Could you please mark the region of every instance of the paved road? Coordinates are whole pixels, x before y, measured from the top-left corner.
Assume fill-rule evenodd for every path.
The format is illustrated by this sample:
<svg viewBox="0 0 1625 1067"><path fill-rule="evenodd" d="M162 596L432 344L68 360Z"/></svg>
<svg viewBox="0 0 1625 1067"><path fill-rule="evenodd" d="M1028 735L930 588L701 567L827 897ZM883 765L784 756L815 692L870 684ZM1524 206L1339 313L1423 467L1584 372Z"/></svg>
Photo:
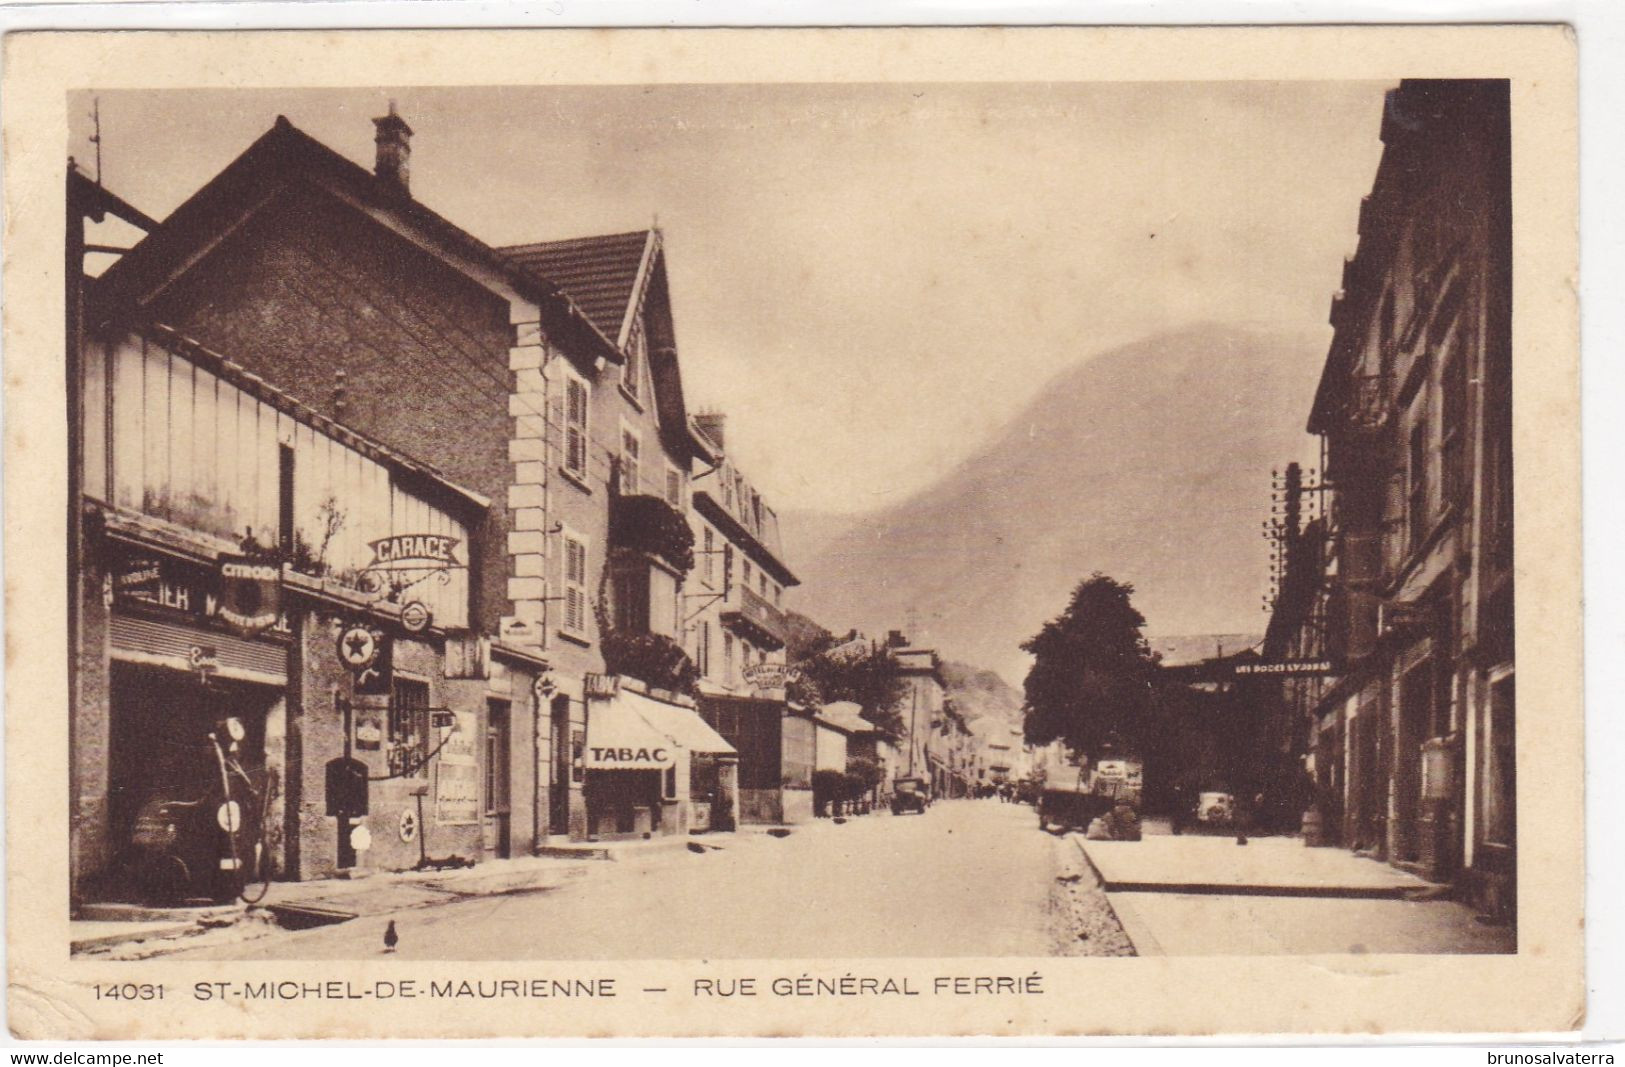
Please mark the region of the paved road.
<svg viewBox="0 0 1625 1067"><path fill-rule="evenodd" d="M469 900L395 914L400 943L396 958L448 960L863 957L1050 955L1056 949L1049 903L1062 841L1040 832L1030 807L989 800L940 802L923 816L870 815L838 826L823 822L782 839L748 834L722 851L697 855L684 851L641 867L607 864L561 890ZM354 959L379 957L386 916L369 916L341 925L176 953L173 958L262 959Z"/></svg>

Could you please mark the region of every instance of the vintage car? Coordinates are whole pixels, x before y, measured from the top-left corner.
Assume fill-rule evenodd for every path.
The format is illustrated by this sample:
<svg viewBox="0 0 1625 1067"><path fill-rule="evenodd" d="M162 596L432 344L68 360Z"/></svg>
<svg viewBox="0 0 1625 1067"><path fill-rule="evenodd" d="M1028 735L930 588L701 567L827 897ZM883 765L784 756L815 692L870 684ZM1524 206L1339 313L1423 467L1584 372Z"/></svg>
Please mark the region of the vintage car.
<svg viewBox="0 0 1625 1067"><path fill-rule="evenodd" d="M891 811L895 816L910 811L923 814L929 803L929 787L924 779L915 777L895 779L891 801Z"/></svg>
<svg viewBox="0 0 1625 1067"><path fill-rule="evenodd" d="M1053 827L1062 831L1086 831L1093 821L1109 814L1121 805L1137 815L1140 804L1143 764L1138 757L1107 757L1091 766L1087 761L1053 747L1049 753L1037 809L1041 829L1048 831Z"/></svg>
<svg viewBox="0 0 1625 1067"><path fill-rule="evenodd" d="M1225 792L1212 791L1199 793L1195 814L1200 823L1216 826L1228 826L1233 822L1235 815L1235 804L1233 795Z"/></svg>

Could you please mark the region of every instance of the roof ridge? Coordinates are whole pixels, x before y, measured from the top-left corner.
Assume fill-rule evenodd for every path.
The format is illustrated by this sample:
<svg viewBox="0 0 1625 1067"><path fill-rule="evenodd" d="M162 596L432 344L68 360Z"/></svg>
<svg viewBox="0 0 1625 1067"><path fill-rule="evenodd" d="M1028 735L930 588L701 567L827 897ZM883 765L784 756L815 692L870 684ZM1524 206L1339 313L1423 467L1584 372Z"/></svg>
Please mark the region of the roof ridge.
<svg viewBox="0 0 1625 1067"><path fill-rule="evenodd" d="M498 251L506 253L521 253L525 251L547 249L569 244L583 244L619 238L635 238L645 239L654 227L647 227L643 229L610 233L590 234L510 245L495 246Z"/></svg>

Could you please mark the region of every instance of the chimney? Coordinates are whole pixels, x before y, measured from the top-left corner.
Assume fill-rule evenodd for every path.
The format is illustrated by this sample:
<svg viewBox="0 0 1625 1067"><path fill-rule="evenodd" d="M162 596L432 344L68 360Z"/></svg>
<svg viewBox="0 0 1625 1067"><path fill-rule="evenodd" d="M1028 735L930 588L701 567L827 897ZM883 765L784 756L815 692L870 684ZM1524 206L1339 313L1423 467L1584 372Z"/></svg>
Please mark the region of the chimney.
<svg viewBox="0 0 1625 1067"><path fill-rule="evenodd" d="M410 197L409 182L410 140L413 132L409 125L398 115L396 102L391 99L387 116L373 119L376 129L375 139L376 151L375 174L394 191Z"/></svg>
<svg viewBox="0 0 1625 1067"><path fill-rule="evenodd" d="M712 411L703 411L694 416L695 422L703 433L714 443L718 450L725 450L724 434L725 414L720 412Z"/></svg>

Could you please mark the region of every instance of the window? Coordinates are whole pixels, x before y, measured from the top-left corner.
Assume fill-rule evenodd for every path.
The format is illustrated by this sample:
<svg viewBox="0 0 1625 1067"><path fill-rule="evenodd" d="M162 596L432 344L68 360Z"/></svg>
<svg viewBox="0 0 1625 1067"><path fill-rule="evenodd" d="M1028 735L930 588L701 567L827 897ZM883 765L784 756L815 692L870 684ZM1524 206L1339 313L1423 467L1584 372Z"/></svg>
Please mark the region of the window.
<svg viewBox="0 0 1625 1067"><path fill-rule="evenodd" d="M702 574L703 580L707 586L712 586L714 577L714 531L709 527L705 527L703 531Z"/></svg>
<svg viewBox="0 0 1625 1067"><path fill-rule="evenodd" d="M724 632L723 663L723 684L732 685L734 680L734 639L732 635Z"/></svg>
<svg viewBox="0 0 1625 1067"><path fill-rule="evenodd" d="M640 475L641 441L640 436L628 426L623 424L621 434L620 473L620 493L630 495L639 493L641 484Z"/></svg>
<svg viewBox="0 0 1625 1067"><path fill-rule="evenodd" d="M1441 449L1441 484L1446 505L1459 502L1466 491L1468 482L1466 463L1467 413L1468 400L1466 374L1466 354L1457 352L1446 365L1442 376Z"/></svg>
<svg viewBox="0 0 1625 1067"><path fill-rule="evenodd" d="M665 498L667 503L679 511L683 510L683 474L674 466L668 464L666 471Z"/></svg>
<svg viewBox="0 0 1625 1067"><path fill-rule="evenodd" d="M1419 418L1410 430L1408 452L1408 466L1407 523L1409 531L1409 546L1413 549L1419 545L1426 532L1428 494L1426 421Z"/></svg>
<svg viewBox="0 0 1625 1067"><path fill-rule="evenodd" d="M1392 375L1397 339L1395 334L1396 322L1393 289L1388 289L1383 295L1380 312L1381 320L1379 343L1380 352L1379 372L1385 382Z"/></svg>
<svg viewBox="0 0 1625 1067"><path fill-rule="evenodd" d="M640 398L640 384L644 366L647 360L647 337L641 318L634 326L625 354L626 359L622 369L621 383L626 392L635 399Z"/></svg>
<svg viewBox="0 0 1625 1067"><path fill-rule="evenodd" d="M295 491L295 449L288 445L279 445L279 490L278 543L286 554L293 551L296 522Z"/></svg>
<svg viewBox="0 0 1625 1067"><path fill-rule="evenodd" d="M753 568L750 560L747 558L742 561L742 583L747 590L750 587L753 575Z"/></svg>
<svg viewBox="0 0 1625 1067"><path fill-rule="evenodd" d="M723 589L725 597L731 590L734 552L732 544L724 545L723 554Z"/></svg>
<svg viewBox="0 0 1625 1067"><path fill-rule="evenodd" d="M427 682L397 676L392 683L393 696L389 712L389 741L388 764L390 773L404 777L416 777L424 773L427 766L430 692Z"/></svg>
<svg viewBox="0 0 1625 1067"><path fill-rule="evenodd" d="M782 586L776 582L772 584L772 596L775 606L782 606Z"/></svg>
<svg viewBox="0 0 1625 1067"><path fill-rule="evenodd" d="M579 635L586 634L587 596L587 546L586 541L566 531L564 542L565 548L564 571L564 630Z"/></svg>
<svg viewBox="0 0 1625 1067"><path fill-rule="evenodd" d="M761 596L765 599L768 594L768 577L765 572L759 572L759 591Z"/></svg>
<svg viewBox="0 0 1625 1067"><path fill-rule="evenodd" d="M680 600L677 578L663 569L646 565L648 588L648 616L646 623L647 631L674 638L678 636L678 615Z"/></svg>
<svg viewBox="0 0 1625 1067"><path fill-rule="evenodd" d="M703 676L709 676L710 672L709 655L711 640L710 621L706 620L700 623L698 630L696 653L696 665L699 673Z"/></svg>
<svg viewBox="0 0 1625 1067"><path fill-rule="evenodd" d="M589 421L589 386L575 375L567 375L566 381L565 424L565 470L581 479L587 478L587 464Z"/></svg>

